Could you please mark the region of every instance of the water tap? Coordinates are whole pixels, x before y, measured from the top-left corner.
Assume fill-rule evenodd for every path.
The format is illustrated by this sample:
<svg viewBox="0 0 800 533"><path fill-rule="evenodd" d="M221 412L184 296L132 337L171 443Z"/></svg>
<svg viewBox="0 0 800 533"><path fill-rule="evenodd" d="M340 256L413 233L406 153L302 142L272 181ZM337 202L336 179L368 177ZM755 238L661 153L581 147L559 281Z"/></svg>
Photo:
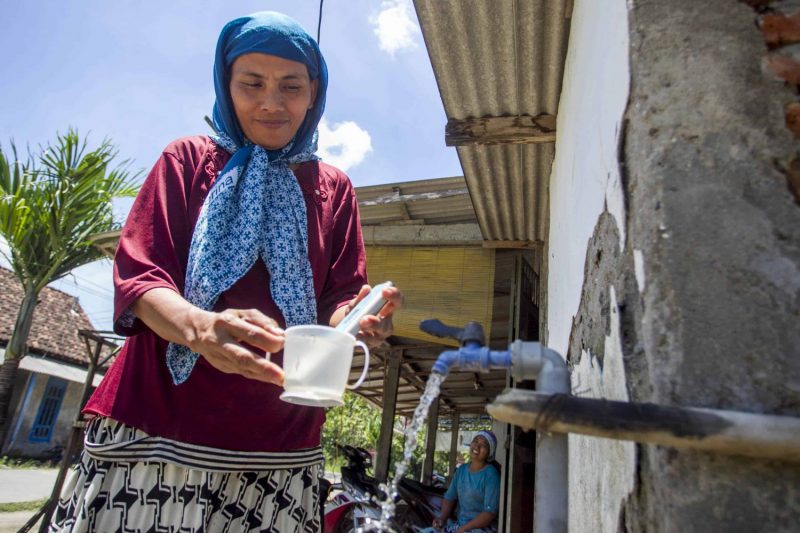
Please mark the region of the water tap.
<svg viewBox="0 0 800 533"><path fill-rule="evenodd" d="M487 372L492 369L503 369L511 366L511 359L509 351L493 351L484 346L485 338L482 326L476 322L468 322L464 328L458 328L446 325L437 319L431 319L420 322L420 329L429 334L442 338L451 338L460 342L461 347L457 350L450 350L442 352L433 366L432 370L443 375L447 374L451 367L455 367L461 371L472 371Z"/></svg>
<svg viewBox="0 0 800 533"><path fill-rule="evenodd" d="M508 350L502 351L491 350L485 346L485 338L482 326L476 322L468 322L463 329L446 325L437 319L429 319L421 322L419 328L428 334L442 338L452 338L461 344L460 349L443 351L434 364L431 371L446 375L452 367L460 371L487 372L494 369L510 369L515 381L537 379L537 390L559 392L569 391L569 372L564 360L558 353L535 342L517 340L511 343Z"/></svg>

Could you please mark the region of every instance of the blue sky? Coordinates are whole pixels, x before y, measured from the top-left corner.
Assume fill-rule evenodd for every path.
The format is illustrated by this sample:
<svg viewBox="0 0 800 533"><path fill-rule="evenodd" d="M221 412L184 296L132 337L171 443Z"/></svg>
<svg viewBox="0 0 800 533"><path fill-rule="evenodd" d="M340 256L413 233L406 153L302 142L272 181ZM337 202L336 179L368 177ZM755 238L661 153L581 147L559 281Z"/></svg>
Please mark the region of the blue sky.
<svg viewBox="0 0 800 533"><path fill-rule="evenodd" d="M29 0L0 2L0 49L7 51L0 65L0 143L7 147L10 138L20 147L54 141L55 133L74 126L95 145L107 136L119 147L120 159L132 159L131 169L148 171L166 144L179 136L209 133L202 117L209 115L214 98L211 76L215 43L220 29L230 19L260 10L282 11L298 20L312 35L316 35L319 4L317 0L272 1L216 0L137 0ZM328 0L324 1L320 44L330 71L326 110L320 129L320 152L324 159L346 171L356 186L454 176L462 173L455 150L444 145L445 116L411 0ZM53 286L77 296L98 330L111 328L112 296L110 260L85 267ZM131 203L119 202L117 214L123 220Z"/></svg>

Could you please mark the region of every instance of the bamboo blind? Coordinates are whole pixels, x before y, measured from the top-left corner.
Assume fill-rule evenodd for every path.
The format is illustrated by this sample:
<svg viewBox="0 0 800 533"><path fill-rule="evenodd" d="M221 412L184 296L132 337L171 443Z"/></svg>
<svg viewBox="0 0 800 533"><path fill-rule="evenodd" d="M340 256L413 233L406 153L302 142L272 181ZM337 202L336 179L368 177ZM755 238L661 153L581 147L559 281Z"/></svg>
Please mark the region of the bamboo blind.
<svg viewBox="0 0 800 533"><path fill-rule="evenodd" d="M495 258L494 250L475 247L402 247L367 246L367 259L369 279L372 285L390 280L404 292L405 306L394 318L395 335L414 339L453 345L457 345L456 341L447 341L427 335L418 328L421 320L436 318L449 325L462 327L469 321L476 321L482 324L485 332L491 331Z"/></svg>

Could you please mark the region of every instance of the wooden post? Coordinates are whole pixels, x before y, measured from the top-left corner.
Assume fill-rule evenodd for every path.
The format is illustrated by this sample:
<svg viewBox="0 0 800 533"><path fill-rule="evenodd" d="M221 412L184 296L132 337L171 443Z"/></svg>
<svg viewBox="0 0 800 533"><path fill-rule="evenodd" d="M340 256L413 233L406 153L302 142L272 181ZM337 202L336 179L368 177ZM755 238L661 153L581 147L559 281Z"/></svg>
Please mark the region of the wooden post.
<svg viewBox="0 0 800 533"><path fill-rule="evenodd" d="M434 462L436 438L437 434L438 422L439 398L437 397L430 407L427 423L426 441L425 450L425 456L420 481L425 484L430 484L432 480L432 475Z"/></svg>
<svg viewBox="0 0 800 533"><path fill-rule="evenodd" d="M120 347L105 339L102 335L86 330L79 330L79 335L83 337L89 354L89 364L80 403L80 408L76 417L64 451L58 474L50 497L36 513L19 529L18 533L27 533L40 521L40 533L48 531L50 521L56 505L65 479L71 465L70 460L72 456L82 445L82 438L86 423L83 419L82 409L90 395L95 374L98 368L102 367L110 358L118 353ZM104 346L111 348L111 352L100 362L100 356ZM90 340L96 343L94 350L92 350Z"/></svg>
<svg viewBox="0 0 800 533"><path fill-rule="evenodd" d="M556 117L548 114L541 114L536 116L525 115L515 116L491 116L458 120L449 118L445 132L445 141L447 146L546 143L556 142Z"/></svg>
<svg viewBox="0 0 800 533"><path fill-rule="evenodd" d="M83 430L85 425L81 411L92 389L93 381L101 351L104 346L104 342L97 342L95 349L90 355L86 378L84 385L79 409L65 448L55 483L49 499L43 508L43 518L40 524L40 533L48 532L49 524L56 506L63 484L70 467L72 456L79 447Z"/></svg>
<svg viewBox="0 0 800 533"><path fill-rule="evenodd" d="M388 477L389 465L391 458L391 450L396 404L400 373L400 367L402 356L393 353L388 356L387 369L384 382L383 399L383 408L380 432L378 441L376 463L374 469L376 481L383 483L387 481Z"/></svg>
<svg viewBox="0 0 800 533"><path fill-rule="evenodd" d="M458 452L459 436L460 414L456 411L452 414L451 429L451 442L449 458L448 483L451 479L455 472L456 464L456 457Z"/></svg>

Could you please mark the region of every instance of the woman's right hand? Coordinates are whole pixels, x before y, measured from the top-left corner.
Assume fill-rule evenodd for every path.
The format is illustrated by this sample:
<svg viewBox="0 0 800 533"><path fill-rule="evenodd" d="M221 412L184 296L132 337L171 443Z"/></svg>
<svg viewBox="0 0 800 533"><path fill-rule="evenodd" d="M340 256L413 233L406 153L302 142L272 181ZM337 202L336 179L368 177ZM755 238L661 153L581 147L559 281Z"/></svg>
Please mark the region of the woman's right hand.
<svg viewBox="0 0 800 533"><path fill-rule="evenodd" d="M257 310L229 309L218 312L206 311L192 305L176 292L167 288L154 288L141 295L132 305L132 311L159 336L166 340L187 346L193 351L200 354L215 368L222 372L239 374L248 378L282 386L284 379L283 370L252 348L259 349L269 354L282 350L284 343L284 333L276 321Z"/></svg>
<svg viewBox="0 0 800 533"><path fill-rule="evenodd" d="M435 517L432 522L432 526L437 529L442 529L444 525L444 520L439 517Z"/></svg>
<svg viewBox="0 0 800 533"><path fill-rule="evenodd" d="M280 367L248 347L260 349L269 354L282 350L284 342L284 333L275 320L255 309L229 309L219 312L210 312L195 308L188 315L194 332L188 343L189 348L200 354L215 368L221 372L239 374L245 377L282 386L284 379L284 372Z"/></svg>

